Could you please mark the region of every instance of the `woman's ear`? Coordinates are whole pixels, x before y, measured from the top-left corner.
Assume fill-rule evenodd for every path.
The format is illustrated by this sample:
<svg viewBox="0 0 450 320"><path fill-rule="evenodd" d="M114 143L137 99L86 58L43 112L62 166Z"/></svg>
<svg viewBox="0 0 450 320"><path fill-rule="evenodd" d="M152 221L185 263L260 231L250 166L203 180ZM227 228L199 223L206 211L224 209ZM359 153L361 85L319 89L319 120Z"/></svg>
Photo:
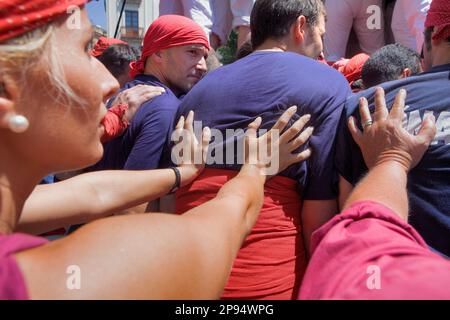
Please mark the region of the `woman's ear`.
<svg viewBox="0 0 450 320"><path fill-rule="evenodd" d="M0 128L3 129L9 129L9 118L14 115L13 109L13 105L12 101L4 97L2 93L0 93Z"/></svg>
<svg viewBox="0 0 450 320"><path fill-rule="evenodd" d="M15 109L15 103L19 95L18 89L12 79L5 76L0 77L0 129L4 129L9 130L16 133L20 133L24 132L28 129L29 125L28 119L21 115L19 115Z"/></svg>

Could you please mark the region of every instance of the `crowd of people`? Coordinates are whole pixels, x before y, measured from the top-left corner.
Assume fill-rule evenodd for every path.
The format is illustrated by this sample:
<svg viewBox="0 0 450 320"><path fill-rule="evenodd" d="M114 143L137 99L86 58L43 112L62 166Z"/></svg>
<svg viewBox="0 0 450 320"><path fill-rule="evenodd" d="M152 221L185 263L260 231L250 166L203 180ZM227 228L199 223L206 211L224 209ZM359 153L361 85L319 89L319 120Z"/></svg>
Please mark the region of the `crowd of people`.
<svg viewBox="0 0 450 320"><path fill-rule="evenodd" d="M160 16L148 28L141 48L135 48L120 40L101 37L91 50L92 32L84 0L0 0L0 299L240 299L265 300L326 299L450 299L450 10L450 1L310 0L160 1ZM222 66L214 50L225 44L232 28L239 34L236 62ZM81 270L81 286L75 289L67 287L67 268L74 265ZM351 53L348 43L353 28L360 52ZM44 237L63 227L64 236L53 242ZM394 42L389 45L387 28L392 31ZM75 17L79 17L79 28L72 28ZM372 283L374 268L380 277ZM78 16L68 7L79 7Z"/></svg>

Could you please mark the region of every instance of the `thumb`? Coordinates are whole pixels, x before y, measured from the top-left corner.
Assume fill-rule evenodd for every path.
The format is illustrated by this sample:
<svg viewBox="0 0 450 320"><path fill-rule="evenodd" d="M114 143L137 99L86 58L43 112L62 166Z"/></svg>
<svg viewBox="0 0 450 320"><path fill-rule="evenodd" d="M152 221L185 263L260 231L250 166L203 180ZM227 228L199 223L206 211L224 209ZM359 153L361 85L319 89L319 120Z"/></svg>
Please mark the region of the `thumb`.
<svg viewBox="0 0 450 320"><path fill-rule="evenodd" d="M437 129L435 123L435 119L434 115L430 115L423 121L422 126L419 131L416 137L419 142L425 145L430 145L432 141L435 137L437 132Z"/></svg>

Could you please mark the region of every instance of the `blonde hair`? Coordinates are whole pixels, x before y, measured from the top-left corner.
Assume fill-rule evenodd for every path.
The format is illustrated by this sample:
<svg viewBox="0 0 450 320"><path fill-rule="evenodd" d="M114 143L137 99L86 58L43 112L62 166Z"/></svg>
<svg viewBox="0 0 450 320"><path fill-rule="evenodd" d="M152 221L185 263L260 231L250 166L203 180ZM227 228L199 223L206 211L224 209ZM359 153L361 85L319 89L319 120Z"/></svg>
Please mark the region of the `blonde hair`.
<svg viewBox="0 0 450 320"><path fill-rule="evenodd" d="M26 86L29 73L38 66L45 71L51 84L56 88L58 93L55 98L55 102L67 105L84 105L85 101L74 92L67 82L64 71L59 58L55 44L55 23L52 23L10 40L0 45L0 64L1 72L14 74L18 76L18 80Z"/></svg>

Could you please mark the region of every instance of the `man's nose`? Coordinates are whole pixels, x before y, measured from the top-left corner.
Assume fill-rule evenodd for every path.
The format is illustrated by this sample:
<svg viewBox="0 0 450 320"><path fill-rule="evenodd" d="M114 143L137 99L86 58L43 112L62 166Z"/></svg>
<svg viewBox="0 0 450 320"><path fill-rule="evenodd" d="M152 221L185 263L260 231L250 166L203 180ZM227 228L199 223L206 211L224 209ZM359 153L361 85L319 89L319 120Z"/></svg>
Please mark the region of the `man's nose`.
<svg viewBox="0 0 450 320"><path fill-rule="evenodd" d="M204 73L207 72L207 67L206 60L203 56L202 58L198 63L196 66L196 68L199 72L200 71Z"/></svg>

